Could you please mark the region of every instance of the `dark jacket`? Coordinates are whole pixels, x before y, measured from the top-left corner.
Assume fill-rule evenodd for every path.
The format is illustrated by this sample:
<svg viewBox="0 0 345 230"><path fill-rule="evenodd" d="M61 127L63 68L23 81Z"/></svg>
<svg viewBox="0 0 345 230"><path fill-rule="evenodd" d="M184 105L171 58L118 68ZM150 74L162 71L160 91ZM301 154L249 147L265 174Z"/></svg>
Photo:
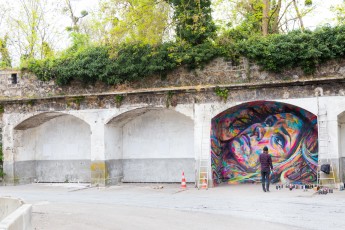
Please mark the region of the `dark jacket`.
<svg viewBox="0 0 345 230"><path fill-rule="evenodd" d="M261 171L264 172L269 172L271 168L273 170L272 160L271 156L267 153L262 153L261 155L260 153L259 160L261 164Z"/></svg>

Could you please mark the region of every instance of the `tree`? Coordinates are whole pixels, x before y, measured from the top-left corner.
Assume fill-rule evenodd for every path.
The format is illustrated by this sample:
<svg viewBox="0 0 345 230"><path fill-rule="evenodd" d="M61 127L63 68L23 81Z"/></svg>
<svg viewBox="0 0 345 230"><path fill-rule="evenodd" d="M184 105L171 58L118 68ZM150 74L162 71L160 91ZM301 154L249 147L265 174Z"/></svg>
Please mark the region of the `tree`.
<svg viewBox="0 0 345 230"><path fill-rule="evenodd" d="M99 11L93 14L93 19L92 26L93 32L91 37L95 37L104 44L110 44L112 47L122 43L134 43L138 42L146 44L158 44L162 42L169 31L168 32L169 16L171 10L170 6L164 1L150 0L101 0L100 3Z"/></svg>
<svg viewBox="0 0 345 230"><path fill-rule="evenodd" d="M37 58L43 58L52 51L51 45L54 38L56 34L53 32L54 27L47 22L46 18L49 14L48 5L48 0L19 0L19 7L13 8L10 16L9 16L7 24L8 24L10 29L9 36L10 45L15 48L15 55L20 57L21 62L25 66L26 61L30 59ZM48 46L50 51L48 53L47 51Z"/></svg>
<svg viewBox="0 0 345 230"><path fill-rule="evenodd" d="M336 13L336 19L338 24L344 24L345 22L345 1L342 2L344 3L334 6L333 8L332 6L332 11Z"/></svg>
<svg viewBox="0 0 345 230"><path fill-rule="evenodd" d="M263 0L263 8L262 25L262 33L265 37L268 33L269 23L269 18L270 4L270 0Z"/></svg>
<svg viewBox="0 0 345 230"><path fill-rule="evenodd" d="M201 44L210 39L214 38L216 35L216 27L212 19L211 10L211 0L166 0L174 7L174 18L176 25L176 33L179 40L187 42L193 45Z"/></svg>
<svg viewBox="0 0 345 230"><path fill-rule="evenodd" d="M81 19L85 17L89 14L86 10L81 11L80 16L76 16L76 14L74 8L72 7L71 0L62 0L63 2L63 13L67 14L70 18L72 22L72 26L71 27L67 27L67 30L70 31L79 32L80 28L79 24Z"/></svg>
<svg viewBox="0 0 345 230"><path fill-rule="evenodd" d="M257 34L267 35L282 32L286 32L295 29L296 23L297 21L299 29L304 30L303 17L313 10L312 4L312 0L240 0L230 0L230 6L233 13L231 20L234 21L229 25L232 25L231 30L236 29L237 33L242 35L239 37L248 37Z"/></svg>
<svg viewBox="0 0 345 230"><path fill-rule="evenodd" d="M3 38L0 38L0 68L4 68L11 67L11 58L8 49L7 44L8 40L8 36L7 35Z"/></svg>
<svg viewBox="0 0 345 230"><path fill-rule="evenodd" d="M0 68L4 68L11 67L11 60L8 48L8 38L7 31L3 31L5 30L1 31L6 33L4 34L0 34ZM7 8L6 6L2 5L0 5L0 28L4 28L4 22L3 22L6 16Z"/></svg>

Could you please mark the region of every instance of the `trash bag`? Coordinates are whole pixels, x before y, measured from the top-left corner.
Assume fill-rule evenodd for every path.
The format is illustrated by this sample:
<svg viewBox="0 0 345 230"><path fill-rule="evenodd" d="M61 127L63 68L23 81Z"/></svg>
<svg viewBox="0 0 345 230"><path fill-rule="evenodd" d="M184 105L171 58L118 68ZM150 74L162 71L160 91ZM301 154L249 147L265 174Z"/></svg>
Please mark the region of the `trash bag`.
<svg viewBox="0 0 345 230"><path fill-rule="evenodd" d="M330 164L325 164L321 165L321 171L327 174L330 174Z"/></svg>

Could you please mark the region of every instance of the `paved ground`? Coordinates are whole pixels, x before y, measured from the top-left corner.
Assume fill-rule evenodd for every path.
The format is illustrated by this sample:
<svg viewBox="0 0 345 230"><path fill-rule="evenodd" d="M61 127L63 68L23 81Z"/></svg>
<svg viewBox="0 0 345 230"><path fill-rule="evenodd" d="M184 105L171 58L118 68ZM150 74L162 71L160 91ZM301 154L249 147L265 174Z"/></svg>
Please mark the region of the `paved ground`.
<svg viewBox="0 0 345 230"><path fill-rule="evenodd" d="M225 185L205 190L197 190L191 185L185 190L180 190L178 184L125 184L104 188L92 188L84 184L32 184L28 185L0 187L0 196L7 196L18 197L29 203L33 204L33 229L59 230L80 229L85 230L106 229L121 229L125 230L138 229L186 229L190 230L199 229L256 229L278 230L283 229L345 229L345 191L336 191L332 194L324 195L317 195L311 190L304 192L300 190L290 191L286 189L278 191L272 188L270 193L263 193L260 189L260 185ZM162 189L154 189L162 185Z"/></svg>

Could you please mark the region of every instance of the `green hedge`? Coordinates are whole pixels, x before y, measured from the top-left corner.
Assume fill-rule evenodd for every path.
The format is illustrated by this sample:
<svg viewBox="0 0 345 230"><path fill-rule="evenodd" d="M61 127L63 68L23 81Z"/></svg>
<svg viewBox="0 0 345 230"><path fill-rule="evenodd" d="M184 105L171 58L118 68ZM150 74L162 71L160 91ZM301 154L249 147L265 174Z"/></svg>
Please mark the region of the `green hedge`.
<svg viewBox="0 0 345 230"><path fill-rule="evenodd" d="M102 81L109 85L140 80L151 75L157 75L164 76L170 71L184 64L191 69L202 66L217 57L235 58L241 56L245 56L259 64L265 70L279 72L285 69L297 67L301 67L305 73L310 74L314 72L317 65L327 60L344 57L345 47L345 26L332 27L326 27L318 29L313 32L309 31L305 32L295 31L285 35L272 35L265 37L253 37L246 40L236 41L229 39L230 43L215 43L207 42L193 46L187 43L166 43L155 46L140 44L126 44L116 47L115 51L105 46L89 46L77 52L67 52L60 57L56 57L43 60L30 60L27 68L41 80L49 80L53 79L60 85L68 84L73 79L78 79L87 84Z"/></svg>
<svg viewBox="0 0 345 230"><path fill-rule="evenodd" d="M254 61L265 69L271 71L278 72L288 68L301 67L306 74L313 74L317 65L328 60L337 58L344 57L345 47L345 26L340 26L335 28L327 27L318 29L313 32L309 31L303 32L299 31L295 31L285 35L272 35L264 38L262 37L255 37L239 43L237 48L240 55L243 55Z"/></svg>

